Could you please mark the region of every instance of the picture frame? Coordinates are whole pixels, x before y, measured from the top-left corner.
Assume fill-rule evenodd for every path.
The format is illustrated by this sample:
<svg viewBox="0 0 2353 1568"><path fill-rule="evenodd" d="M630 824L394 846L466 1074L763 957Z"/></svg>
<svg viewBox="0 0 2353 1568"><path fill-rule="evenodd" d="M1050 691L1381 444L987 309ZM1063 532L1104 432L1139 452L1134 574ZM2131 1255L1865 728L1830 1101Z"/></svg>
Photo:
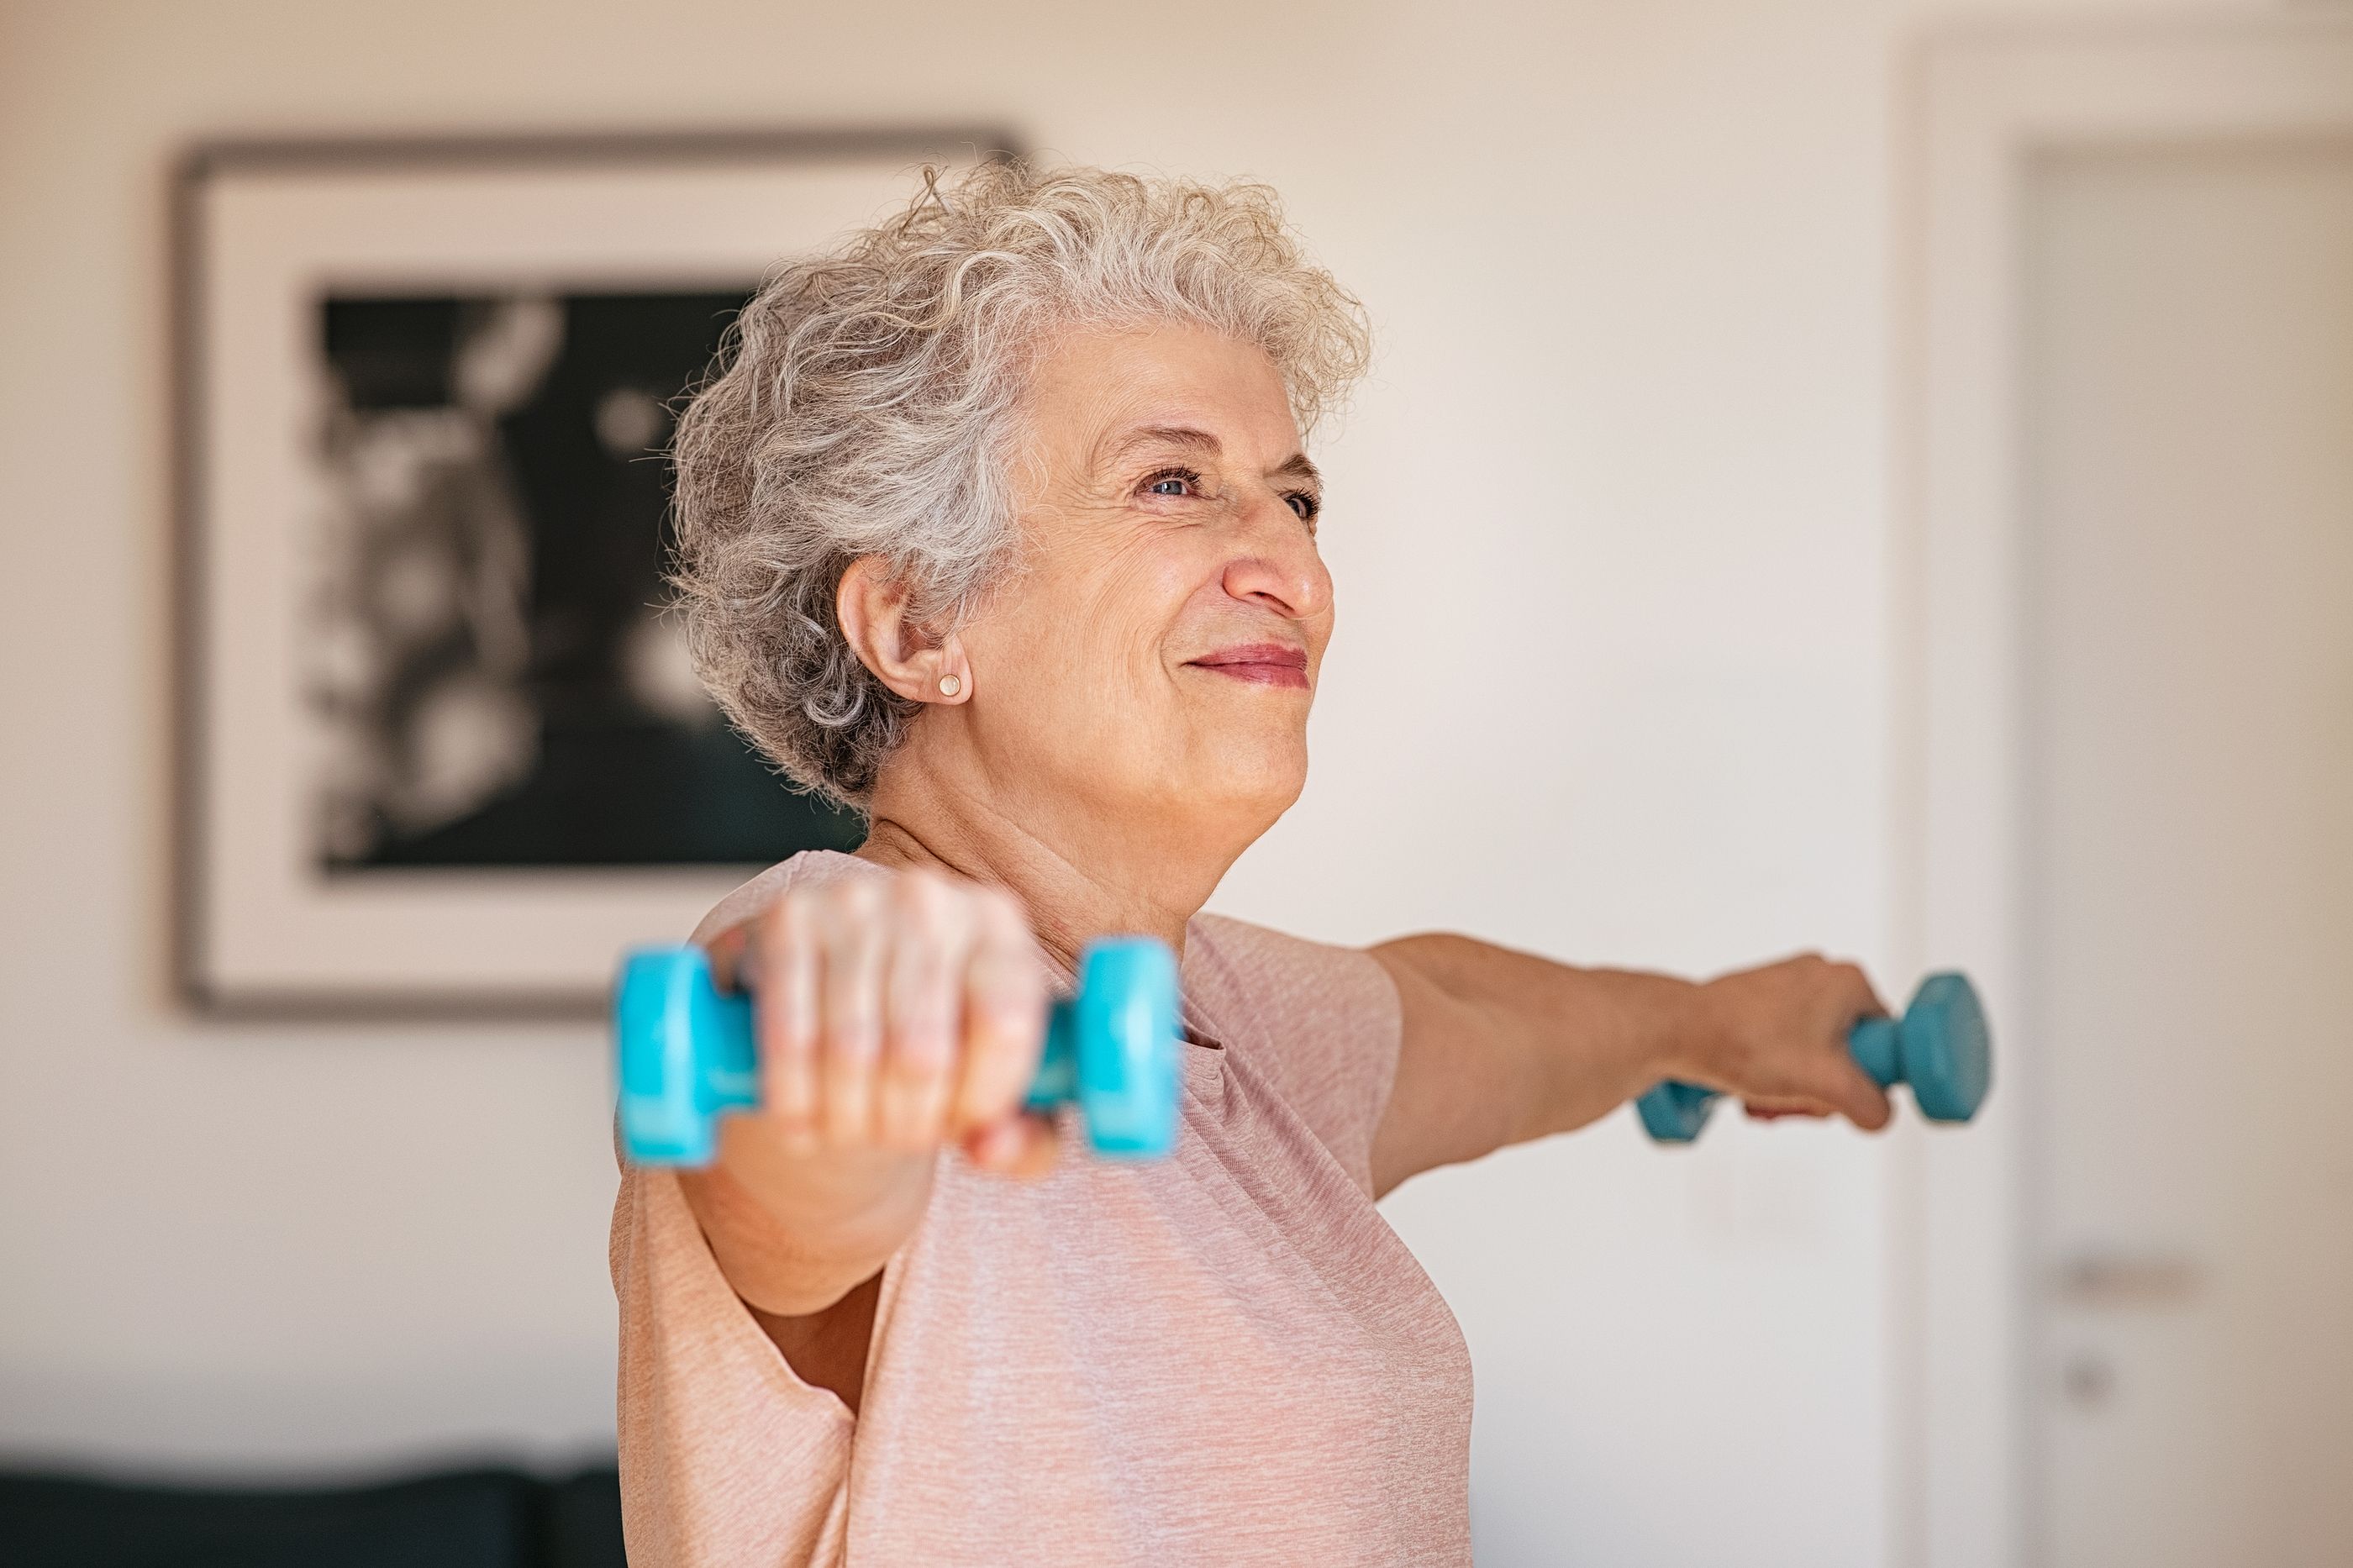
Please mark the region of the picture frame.
<svg viewBox="0 0 2353 1568"><path fill-rule="evenodd" d="M681 940L727 889L794 848L854 844L856 819L779 779L702 697L661 597L667 429L738 309L771 268L904 205L927 164L963 165L1019 151L1001 126L216 141L189 149L172 176L177 605L175 972L191 1007L227 1015L592 1016L602 1010L618 954L632 943Z"/></svg>

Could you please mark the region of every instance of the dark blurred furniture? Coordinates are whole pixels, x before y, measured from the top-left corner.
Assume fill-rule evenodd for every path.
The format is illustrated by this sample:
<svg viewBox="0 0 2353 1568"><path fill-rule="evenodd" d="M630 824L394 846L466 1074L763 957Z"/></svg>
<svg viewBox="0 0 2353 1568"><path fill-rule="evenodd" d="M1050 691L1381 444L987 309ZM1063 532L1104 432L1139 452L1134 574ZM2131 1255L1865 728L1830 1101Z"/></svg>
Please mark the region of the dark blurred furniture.
<svg viewBox="0 0 2353 1568"><path fill-rule="evenodd" d="M0 1474L0 1568L625 1568L617 1472L602 1468L553 1481L513 1471L483 1470L444 1474L371 1487L333 1489L241 1490L146 1486L50 1476Z"/></svg>

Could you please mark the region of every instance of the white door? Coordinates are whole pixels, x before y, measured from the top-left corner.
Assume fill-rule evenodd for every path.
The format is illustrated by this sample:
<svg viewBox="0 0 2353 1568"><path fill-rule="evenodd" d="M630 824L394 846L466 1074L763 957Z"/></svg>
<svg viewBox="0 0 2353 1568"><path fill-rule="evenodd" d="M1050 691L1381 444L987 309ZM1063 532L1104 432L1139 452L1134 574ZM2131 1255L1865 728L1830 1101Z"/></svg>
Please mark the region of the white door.
<svg viewBox="0 0 2353 1568"><path fill-rule="evenodd" d="M2242 143L2052 154L2030 177L2024 225L2030 755L2026 1017L2047 1058L2026 1113L2034 1400L2032 1534L2049 1568L2277 1568L2353 1564L2353 144Z"/></svg>

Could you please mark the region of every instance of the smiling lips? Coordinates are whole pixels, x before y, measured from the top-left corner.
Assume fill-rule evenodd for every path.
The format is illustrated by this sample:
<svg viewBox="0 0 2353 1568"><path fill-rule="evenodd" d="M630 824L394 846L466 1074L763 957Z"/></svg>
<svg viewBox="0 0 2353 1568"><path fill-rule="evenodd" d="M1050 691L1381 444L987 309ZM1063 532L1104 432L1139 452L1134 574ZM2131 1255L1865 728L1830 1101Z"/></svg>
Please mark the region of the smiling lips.
<svg viewBox="0 0 2353 1568"><path fill-rule="evenodd" d="M1302 689L1309 688L1305 650L1280 643L1261 643L1229 647L1189 662L1194 665L1236 679L1261 684Z"/></svg>

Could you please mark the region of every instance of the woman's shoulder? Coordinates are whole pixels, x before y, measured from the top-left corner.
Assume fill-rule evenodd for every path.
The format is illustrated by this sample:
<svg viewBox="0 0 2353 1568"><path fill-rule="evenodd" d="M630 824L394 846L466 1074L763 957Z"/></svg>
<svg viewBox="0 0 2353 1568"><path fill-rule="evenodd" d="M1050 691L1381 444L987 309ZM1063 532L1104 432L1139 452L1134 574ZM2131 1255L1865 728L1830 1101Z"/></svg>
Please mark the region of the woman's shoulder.
<svg viewBox="0 0 2353 1568"><path fill-rule="evenodd" d="M1226 916L1204 913L1188 922L1185 977L1188 992L1239 1004L1254 1016L1274 1015L1312 1028L1326 1024L1395 1021L1398 1006L1395 990L1385 969L1365 950L1316 942Z"/></svg>
<svg viewBox="0 0 2353 1568"><path fill-rule="evenodd" d="M732 890L700 921L690 940L699 943L751 918L793 886L812 886L850 876L880 874L881 868L850 855L824 848L801 851L766 868Z"/></svg>
<svg viewBox="0 0 2353 1568"><path fill-rule="evenodd" d="M1360 1185L1369 1190L1369 1146L1393 1087L1402 1022L1398 994L1386 969L1366 951L1307 940L1228 917L1204 914L1189 923L1182 979L1188 1004L1227 1047L1246 1058L1311 1127Z"/></svg>

